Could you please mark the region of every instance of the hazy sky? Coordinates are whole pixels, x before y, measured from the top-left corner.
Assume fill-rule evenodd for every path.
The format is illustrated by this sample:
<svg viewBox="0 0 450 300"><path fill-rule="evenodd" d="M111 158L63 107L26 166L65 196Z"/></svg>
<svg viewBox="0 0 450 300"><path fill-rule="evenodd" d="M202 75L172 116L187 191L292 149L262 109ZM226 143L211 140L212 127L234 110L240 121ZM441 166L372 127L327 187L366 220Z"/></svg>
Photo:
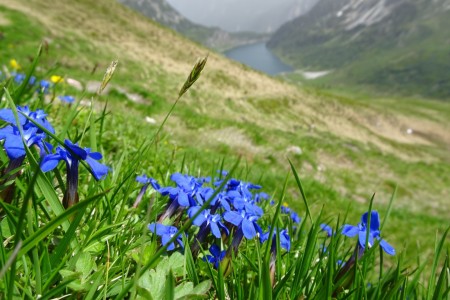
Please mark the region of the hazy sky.
<svg viewBox="0 0 450 300"><path fill-rule="evenodd" d="M189 19L197 23L209 26L216 26L229 31L257 31L264 32L276 30L280 25L297 16L303 13L319 0L166 0L181 13Z"/></svg>

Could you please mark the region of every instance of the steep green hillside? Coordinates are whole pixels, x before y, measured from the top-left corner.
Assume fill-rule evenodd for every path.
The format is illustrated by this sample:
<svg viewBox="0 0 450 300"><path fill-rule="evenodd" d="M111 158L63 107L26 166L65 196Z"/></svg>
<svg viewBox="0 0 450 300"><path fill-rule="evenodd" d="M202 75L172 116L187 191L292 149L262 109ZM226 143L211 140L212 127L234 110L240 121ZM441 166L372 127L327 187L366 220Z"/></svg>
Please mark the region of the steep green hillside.
<svg viewBox="0 0 450 300"><path fill-rule="evenodd" d="M298 169L314 212L325 206L325 215L333 220L350 206L349 215L356 219L365 211L372 193L376 192L375 207L383 213L396 184L399 189L390 219L385 228L391 235L390 242L401 247L405 244L409 254L415 254L417 242L424 255L431 252L436 230L442 230L448 225L450 185L450 125L448 121L450 107L447 103L394 99L374 99L370 102L332 96L316 91L303 91L294 86L248 69L215 53L209 53L208 63L200 79L179 103L167 124L155 151L143 158L136 173L159 174L162 167L152 164L156 156L174 170L179 170L183 162L194 173L205 169L207 174L224 158L228 167L240 156L244 160L239 171L253 181L262 183L269 191L282 189L282 183L288 171L288 156ZM109 154L107 160L116 162L139 149L139 144L157 130L151 119L160 124L169 109L196 58L208 54L208 50L197 45L111 0L87 1L0 0L1 63L6 65L13 57L26 69L40 42L44 41L45 49L38 71L40 75L57 74L80 81L88 86L100 81L106 68L112 60L119 59L117 70L112 80L109 94L93 104L98 112L108 100L108 112L103 143ZM288 188L290 204L300 211L305 211L296 188ZM90 100L93 93L62 86L79 97ZM140 101L134 101L124 95L123 89L140 96ZM291 177L288 186L295 186Z"/></svg>
<svg viewBox="0 0 450 300"><path fill-rule="evenodd" d="M394 91L409 95L417 95L445 99L450 99L450 76L448 70L450 66L448 58L450 47L450 16L449 3L443 0L438 1L406 0L392 2L364 0L352 1L334 1L322 0L308 14L285 25L275 33L268 45L289 62L301 69L312 70L331 70L331 74L319 80L322 84L343 85L357 85L370 88L379 92Z"/></svg>

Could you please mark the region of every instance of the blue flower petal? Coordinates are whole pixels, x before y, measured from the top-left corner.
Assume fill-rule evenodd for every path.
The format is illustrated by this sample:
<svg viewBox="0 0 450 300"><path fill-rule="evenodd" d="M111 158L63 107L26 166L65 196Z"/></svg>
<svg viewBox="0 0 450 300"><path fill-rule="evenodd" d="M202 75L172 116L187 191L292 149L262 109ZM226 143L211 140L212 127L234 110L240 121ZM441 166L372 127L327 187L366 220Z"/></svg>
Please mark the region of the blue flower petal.
<svg viewBox="0 0 450 300"><path fill-rule="evenodd" d="M243 219L243 218L239 213L232 211L227 211L229 212L225 212L223 216L226 221L236 226L239 226L241 223Z"/></svg>
<svg viewBox="0 0 450 300"><path fill-rule="evenodd" d="M366 227L369 227L371 232L374 231L379 231L379 225L380 227L379 219L379 215L377 211L371 211L371 215L370 226L368 224L368 214L367 212L363 214L362 219L361 218L362 223L366 225Z"/></svg>
<svg viewBox="0 0 450 300"><path fill-rule="evenodd" d="M0 112L0 119L11 124L17 125L16 122L16 120L14 114L11 109L1 109ZM27 121L26 117L25 117L19 113L18 114L19 122L22 126Z"/></svg>
<svg viewBox="0 0 450 300"><path fill-rule="evenodd" d="M332 236L332 232L333 232L331 227L329 225L325 224L320 224L321 229L326 232L328 237L331 237Z"/></svg>
<svg viewBox="0 0 450 300"><path fill-rule="evenodd" d="M110 168L105 165L100 163L94 159L93 159L88 156L85 160L90 167L91 167L92 173L97 181L98 180L104 179L104 178L107 174L109 172Z"/></svg>
<svg viewBox="0 0 450 300"><path fill-rule="evenodd" d="M188 195L184 192L180 190L178 194L178 202L180 206L182 206L189 207L190 205Z"/></svg>
<svg viewBox="0 0 450 300"><path fill-rule="evenodd" d="M366 243L367 231L363 230L365 231L360 230L362 231L359 231L359 242L361 246L361 247L365 248ZM373 237L369 231L368 242L368 246L369 248L373 246L374 242Z"/></svg>
<svg viewBox="0 0 450 300"><path fill-rule="evenodd" d="M87 154L86 150L85 150L77 145L78 144L73 144L71 141L66 139L64 143L66 147L78 157L77 159L80 159L85 160L87 156Z"/></svg>
<svg viewBox="0 0 450 300"><path fill-rule="evenodd" d="M209 249L211 254L215 257L219 257L219 256L221 253L220 249L217 245L213 244Z"/></svg>
<svg viewBox="0 0 450 300"><path fill-rule="evenodd" d="M182 249L184 249L184 244L182 240L181 236L178 236L177 238L177 242L178 242Z"/></svg>
<svg viewBox="0 0 450 300"><path fill-rule="evenodd" d="M136 177L136 181L142 184L148 184L149 182L149 178L145 175L141 175L143 176L138 176Z"/></svg>
<svg viewBox="0 0 450 300"><path fill-rule="evenodd" d="M395 255L396 252L394 248L387 242L385 240L381 240L380 243L380 245L385 252L390 255Z"/></svg>
<svg viewBox="0 0 450 300"><path fill-rule="evenodd" d="M170 241L171 237L170 235L164 235L161 237L162 245L164 246ZM172 242L167 248L168 251L170 251L174 249L175 247L174 243Z"/></svg>
<svg viewBox="0 0 450 300"><path fill-rule="evenodd" d="M221 234L218 226L215 222L211 222L213 223L210 223L211 231L216 238L220 238L221 236Z"/></svg>
<svg viewBox="0 0 450 300"><path fill-rule="evenodd" d="M194 219L193 224L197 226L201 226L206 220L205 214L201 213ZM196 206L188 209L188 215L191 219L196 214L201 207L200 206Z"/></svg>
<svg viewBox="0 0 450 300"><path fill-rule="evenodd" d="M26 155L25 148L22 140L20 136L15 136L11 135L5 139L4 147L6 151L9 158L13 159L24 156Z"/></svg>
<svg viewBox="0 0 450 300"><path fill-rule="evenodd" d="M344 225L342 230L342 234L348 237L352 237L356 236L359 232L359 228L356 226L345 224L347 225Z"/></svg>
<svg viewBox="0 0 450 300"><path fill-rule="evenodd" d="M41 170L45 173L46 172L50 171L57 167L58 164L61 159L62 161L62 157L58 154L45 155L40 165Z"/></svg>
<svg viewBox="0 0 450 300"><path fill-rule="evenodd" d="M97 160L99 160L103 158L102 154L98 152L92 152L88 153L88 155L89 156L94 159Z"/></svg>
<svg viewBox="0 0 450 300"><path fill-rule="evenodd" d="M249 221L248 219L244 218L242 222L242 230L244 234L244 235L247 239L251 239L255 237L256 233L255 226L254 228L253 222Z"/></svg>
<svg viewBox="0 0 450 300"><path fill-rule="evenodd" d="M170 230L172 226L166 226L162 224L158 223L152 223L148 225L149 230L154 233L160 236L170 234Z"/></svg>

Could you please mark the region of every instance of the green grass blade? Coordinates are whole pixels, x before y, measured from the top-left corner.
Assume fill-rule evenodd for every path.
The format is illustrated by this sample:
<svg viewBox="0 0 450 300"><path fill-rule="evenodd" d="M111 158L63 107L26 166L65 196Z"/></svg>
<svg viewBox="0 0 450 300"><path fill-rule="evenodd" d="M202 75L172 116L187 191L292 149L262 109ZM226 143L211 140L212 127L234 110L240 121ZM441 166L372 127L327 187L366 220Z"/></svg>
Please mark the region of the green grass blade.
<svg viewBox="0 0 450 300"><path fill-rule="evenodd" d="M382 221L380 225L380 232L382 232L382 228L383 229L386 222L390 214L392 209L392 205L395 199L397 194L398 186L396 185L394 190L391 196L390 201L389 201L387 210Z"/></svg>
<svg viewBox="0 0 450 300"><path fill-rule="evenodd" d="M185 263L188 276L189 279L193 282L195 286L199 284L199 279L196 268L193 256L190 247L189 243L186 239L185 245L185 249L184 253L185 255Z"/></svg>
<svg viewBox="0 0 450 300"><path fill-rule="evenodd" d="M34 247L42 240L47 237L49 233L50 233L64 222L67 221L68 217L75 213L83 213L85 208L89 205L97 200L105 194L102 193L82 201L81 201L72 207L67 210L62 214L57 216L30 236L23 242L23 246L20 250L18 256L20 257L25 254Z"/></svg>
<svg viewBox="0 0 450 300"><path fill-rule="evenodd" d="M448 278L447 278L449 270L449 257L447 256L445 260L437 283L435 288L434 289L433 298L431 299L435 300L444 299L443 295L448 288ZM447 283L447 287L445 286Z"/></svg>
<svg viewBox="0 0 450 300"><path fill-rule="evenodd" d="M311 223L314 223L313 219L311 215L310 209L308 203L301 181L296 170L294 166L290 160L288 160L295 178L296 182L303 199L306 209L307 215Z"/></svg>
<svg viewBox="0 0 450 300"><path fill-rule="evenodd" d="M433 263L431 271L431 274L428 282L427 299L430 300L432 299L435 287L434 285L436 278L436 271L441 253L448 233L450 229L450 225L444 233L440 241L437 245L435 250Z"/></svg>
<svg viewBox="0 0 450 300"><path fill-rule="evenodd" d="M167 300L174 300L175 298L175 279L171 269L166 277L165 286L165 295L164 299Z"/></svg>

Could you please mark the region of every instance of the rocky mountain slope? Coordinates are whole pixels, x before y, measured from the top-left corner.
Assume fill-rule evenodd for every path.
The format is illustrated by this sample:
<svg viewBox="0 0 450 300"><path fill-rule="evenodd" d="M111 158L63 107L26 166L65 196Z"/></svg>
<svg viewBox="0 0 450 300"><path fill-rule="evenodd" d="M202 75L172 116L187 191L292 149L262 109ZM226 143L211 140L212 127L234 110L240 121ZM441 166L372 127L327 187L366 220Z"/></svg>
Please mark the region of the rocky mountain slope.
<svg viewBox="0 0 450 300"><path fill-rule="evenodd" d="M239 45L256 42L260 41L267 38L265 35L254 33L230 33L217 27L213 27L203 26L190 21L173 8L166 0L117 0L121 3L135 10L149 18L161 24L171 28L188 38L204 45L208 47L220 50L233 47Z"/></svg>
<svg viewBox="0 0 450 300"><path fill-rule="evenodd" d="M282 26L271 39L268 45L288 61L303 69L320 70L334 70L329 77L328 83L353 83L370 86L376 89L382 88L431 97L450 98L450 79L448 54L450 50L450 0L398 0L394 1L382 0L321 0L309 13Z"/></svg>

